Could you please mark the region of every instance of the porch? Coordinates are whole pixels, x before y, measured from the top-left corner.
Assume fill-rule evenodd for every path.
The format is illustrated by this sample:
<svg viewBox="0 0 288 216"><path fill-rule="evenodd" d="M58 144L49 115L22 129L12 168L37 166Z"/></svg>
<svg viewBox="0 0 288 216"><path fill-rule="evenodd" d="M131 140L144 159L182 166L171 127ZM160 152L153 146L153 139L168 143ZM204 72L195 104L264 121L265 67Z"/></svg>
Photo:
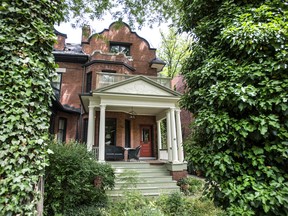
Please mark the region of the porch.
<svg viewBox="0 0 288 216"><path fill-rule="evenodd" d="M152 157L159 161L163 161L167 166L168 171L172 172L173 179L177 177L178 173L185 171L184 153L182 143L182 134L180 114L180 110L178 104L181 94L166 87L147 77L141 76L135 76L133 77L95 90L90 94L80 95L83 106L88 114L88 123L87 146L88 151L94 152L95 158L101 162L105 162L105 149L107 145L107 131L112 130L107 124L107 119L112 117L116 119L115 124L115 140L110 144L127 148L135 148L140 145L142 146L140 162L144 162L146 157ZM166 119L167 150L163 150L161 130L161 122ZM126 121L130 124L126 128Z"/></svg>

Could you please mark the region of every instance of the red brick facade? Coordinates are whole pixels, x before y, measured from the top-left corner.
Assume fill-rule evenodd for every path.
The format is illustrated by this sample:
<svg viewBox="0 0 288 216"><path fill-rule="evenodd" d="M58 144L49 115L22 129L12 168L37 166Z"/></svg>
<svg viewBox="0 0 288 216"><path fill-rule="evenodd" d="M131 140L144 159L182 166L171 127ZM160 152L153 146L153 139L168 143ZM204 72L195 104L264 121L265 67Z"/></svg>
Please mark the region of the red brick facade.
<svg viewBox="0 0 288 216"><path fill-rule="evenodd" d="M65 43L66 35L55 31L58 40L54 47L54 54L56 62L60 67L66 70L61 72L61 84L58 108L54 108L52 117L54 124L51 128L53 134L57 137L59 133L59 119L63 118L67 120L66 128L65 141L74 140L74 139L82 141L87 137L87 129L85 132L85 121L87 124L88 113L83 109L79 94L86 94L87 74L91 72L92 76L91 81L91 90L98 88L99 80L98 74L104 71L112 71L118 74L136 75L157 76L157 69L151 67L151 63L156 57L156 49L151 48L148 42L144 39L140 37L125 24L119 27L114 27L117 25L111 24L109 28L104 30L98 34L90 35L91 30L88 26L84 26L81 44L76 45ZM116 139L116 145L125 147L125 120L129 120L131 128L131 148L140 145L140 125L149 125L152 129L152 149L153 156L157 156L157 138L156 121L155 116L137 116L131 121L128 114L123 112L106 112L106 118L112 118L116 119L116 128L117 132ZM128 56L122 53L110 53L110 47L111 43L130 45L130 55ZM99 115L99 111L96 111L95 126L95 145L98 146Z"/></svg>

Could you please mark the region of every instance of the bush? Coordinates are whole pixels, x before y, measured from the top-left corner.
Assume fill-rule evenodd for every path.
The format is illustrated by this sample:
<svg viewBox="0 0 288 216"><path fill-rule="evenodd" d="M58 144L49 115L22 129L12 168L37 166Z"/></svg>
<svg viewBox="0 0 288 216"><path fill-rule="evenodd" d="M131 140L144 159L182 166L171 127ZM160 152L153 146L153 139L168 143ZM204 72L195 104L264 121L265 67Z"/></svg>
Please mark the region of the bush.
<svg viewBox="0 0 288 216"><path fill-rule="evenodd" d="M216 216L225 215L225 212L220 209L221 208L216 208L211 200L202 199L185 196L178 192L169 195L165 195L159 196L161 197L156 200L156 204L165 214L163 215L170 216L191 216L189 215L198 216Z"/></svg>
<svg viewBox="0 0 288 216"><path fill-rule="evenodd" d="M197 179L193 177L184 177L186 178L182 178L177 181L177 185L180 187L181 192L182 192L186 195L195 195L197 193L202 193L203 185L204 185L204 181L199 179Z"/></svg>
<svg viewBox="0 0 288 216"><path fill-rule="evenodd" d="M123 197L111 199L107 206L104 208L97 206L83 206L67 211L65 215L74 216L124 216L122 215L129 216L191 216L189 215L198 216L218 216L225 215L225 212L220 209L215 207L212 201L208 200L198 199L186 196L183 196L183 194L178 192L168 195L163 195L159 197L155 198L147 197L144 196L136 190L125 190Z"/></svg>
<svg viewBox="0 0 288 216"><path fill-rule="evenodd" d="M48 147L54 152L49 155L50 166L46 168L45 181L45 195L44 202L45 214L48 215L64 214L71 209L76 209L80 206L93 204L102 205L106 205L107 197L105 194L105 190L114 186L114 175L113 170L110 165L99 163L93 159L93 156L88 152L84 146L79 144L76 142L71 142L65 145L53 143Z"/></svg>
<svg viewBox="0 0 288 216"><path fill-rule="evenodd" d="M164 215L159 208L155 205L153 201L144 196L136 190L127 190L124 192L124 196L118 199L112 200L109 204L107 210L107 215L120 216L126 215L127 216L151 216L149 215L158 216L164 216Z"/></svg>
<svg viewBox="0 0 288 216"><path fill-rule="evenodd" d="M76 208L68 209L66 210L65 215L66 216L104 216L103 209L103 207L101 207L93 205L84 205Z"/></svg>
<svg viewBox="0 0 288 216"><path fill-rule="evenodd" d="M192 129L192 137L184 144L186 160L192 161L195 169L204 171L206 180L209 184L209 192L215 203L227 209L230 215L255 215L259 216L274 215L288 216L288 176L287 172L288 156L287 152L288 128L288 77L287 73L288 57L288 24L287 1L272 0L234 1L227 0L215 1L202 0L190 5L190 0L184 0L179 4L183 6L183 19L179 19L184 29L193 33L197 39L191 46L192 53L181 72L185 78L186 90L181 101L182 107L192 112L195 118Z"/></svg>

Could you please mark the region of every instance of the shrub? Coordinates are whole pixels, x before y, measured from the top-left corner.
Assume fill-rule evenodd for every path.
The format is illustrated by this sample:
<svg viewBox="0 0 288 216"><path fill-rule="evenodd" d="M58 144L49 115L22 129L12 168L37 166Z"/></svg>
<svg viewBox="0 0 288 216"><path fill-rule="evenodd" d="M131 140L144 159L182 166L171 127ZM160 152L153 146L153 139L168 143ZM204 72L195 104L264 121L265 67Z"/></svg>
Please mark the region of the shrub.
<svg viewBox="0 0 288 216"><path fill-rule="evenodd" d="M94 160L92 155L88 152L84 146L79 144L76 142L71 142L65 145L52 143L49 147L54 153L49 155L50 166L46 168L45 181L45 197L44 202L46 215L64 214L66 212L70 209L76 209L79 207L77 206L94 204L101 205L105 205L107 198L105 194L105 190L114 186L114 175L113 170L110 165L98 163Z"/></svg>
<svg viewBox="0 0 288 216"><path fill-rule="evenodd" d="M65 213L65 216L104 216L105 214L103 210L103 207L100 207L96 205L82 205L84 206L79 206L76 208L67 209Z"/></svg>
<svg viewBox="0 0 288 216"><path fill-rule="evenodd" d="M165 215L158 206L156 206L154 202L146 197L143 196L139 191L135 190L126 190L123 197L119 198L117 198L109 203L106 214L110 216L110 215L117 216L124 216L122 215L129 216L163 216Z"/></svg>
<svg viewBox="0 0 288 216"><path fill-rule="evenodd" d="M187 88L181 100L182 106L193 113L195 120L192 130L192 138L184 144L186 160L192 161L196 170L203 170L209 185L209 192L215 203L227 209L230 215L275 215L288 216L288 176L287 172L288 156L287 152L288 128L288 79L287 70L288 60L287 56L288 48L288 18L287 1L271 0L251 0L243 1L219 0L215 1L201 0L194 4L190 4L191 0L183 0L180 5L188 10L183 10L181 22L183 28L194 33L197 40L191 46L192 53L181 72L185 79Z"/></svg>
<svg viewBox="0 0 288 216"><path fill-rule="evenodd" d="M186 178L182 178L177 181L177 184L180 188L181 192L182 192L186 195L195 195L197 193L201 193L204 184L203 180L197 179L193 177L184 177Z"/></svg>
<svg viewBox="0 0 288 216"><path fill-rule="evenodd" d="M185 196L178 192L167 195L163 195L159 197L156 201L156 205L168 216L191 216L189 215L198 216L216 216L225 215L225 212L219 208L216 208L211 200L196 198Z"/></svg>

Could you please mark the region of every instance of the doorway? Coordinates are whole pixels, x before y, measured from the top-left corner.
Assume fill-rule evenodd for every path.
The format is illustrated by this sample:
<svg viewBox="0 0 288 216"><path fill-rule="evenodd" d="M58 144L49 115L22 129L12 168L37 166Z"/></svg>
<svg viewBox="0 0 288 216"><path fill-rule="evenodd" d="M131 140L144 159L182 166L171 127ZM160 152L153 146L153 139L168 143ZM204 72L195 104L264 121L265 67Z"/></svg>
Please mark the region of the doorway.
<svg viewBox="0 0 288 216"><path fill-rule="evenodd" d="M148 125L141 125L140 128L140 143L142 147L140 152L140 156L143 157L152 157L152 126Z"/></svg>

